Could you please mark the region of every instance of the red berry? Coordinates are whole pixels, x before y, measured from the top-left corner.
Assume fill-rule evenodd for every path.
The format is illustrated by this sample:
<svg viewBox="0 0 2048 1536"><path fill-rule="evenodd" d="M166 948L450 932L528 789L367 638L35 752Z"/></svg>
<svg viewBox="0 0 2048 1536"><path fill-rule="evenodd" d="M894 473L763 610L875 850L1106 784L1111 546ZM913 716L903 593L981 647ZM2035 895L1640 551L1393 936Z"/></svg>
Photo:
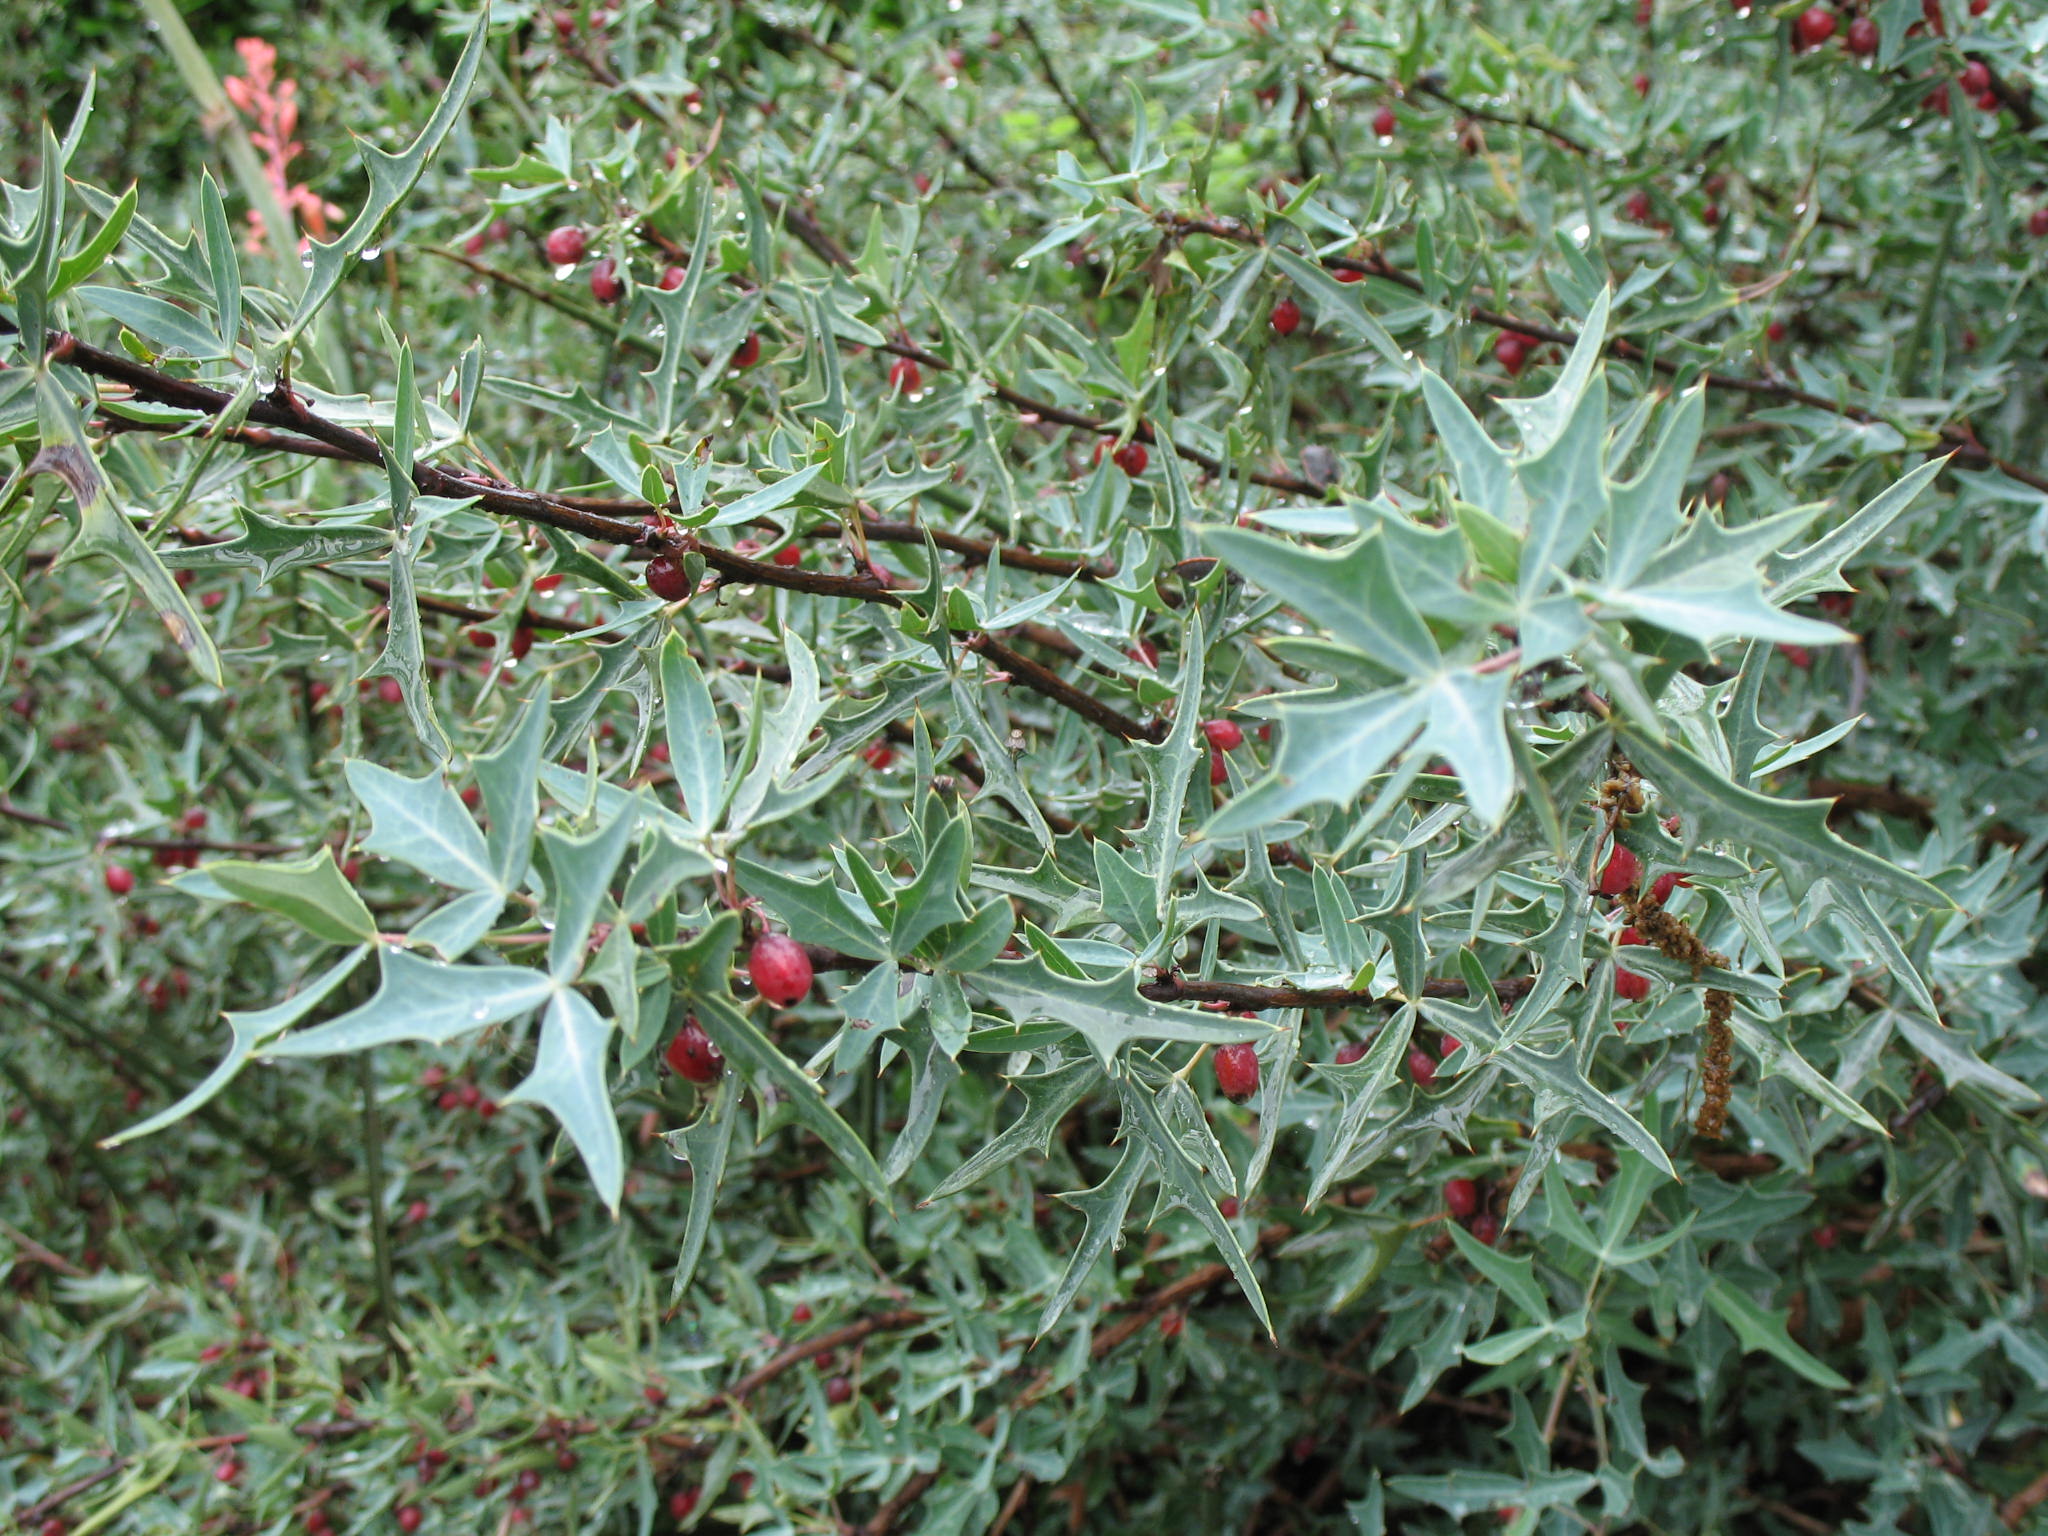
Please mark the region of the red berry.
<svg viewBox="0 0 2048 1536"><path fill-rule="evenodd" d="M1247 14L1247 25L1254 34L1264 38L1269 34L1271 18L1268 12L1263 9L1254 9Z"/></svg>
<svg viewBox="0 0 2048 1536"><path fill-rule="evenodd" d="M351 858L341 864L341 872L345 880L352 885L358 883L361 871L359 859Z"/></svg>
<svg viewBox="0 0 2048 1536"><path fill-rule="evenodd" d="M1417 1086L1427 1089L1434 1085L1438 1063L1437 1059L1419 1047L1411 1050L1407 1059L1408 1072Z"/></svg>
<svg viewBox="0 0 2048 1536"><path fill-rule="evenodd" d="M717 1081L723 1070L722 1054L693 1016L670 1042L666 1050L665 1059L672 1070L689 1081L705 1085Z"/></svg>
<svg viewBox="0 0 2048 1536"><path fill-rule="evenodd" d="M1646 98L1651 88L1651 80L1649 75L1640 72L1634 75L1632 82L1633 89L1639 98Z"/></svg>
<svg viewBox="0 0 2048 1536"><path fill-rule="evenodd" d="M687 276L686 268L676 265L671 265L665 268L658 281L658 288L663 291L673 291L681 287Z"/></svg>
<svg viewBox="0 0 2048 1536"><path fill-rule="evenodd" d="M1618 897L1636 885L1641 877L1641 864L1634 852L1618 842L1614 845L1610 858L1600 876L1596 889L1601 896Z"/></svg>
<svg viewBox="0 0 2048 1536"><path fill-rule="evenodd" d="M1617 966L1615 974L1615 988L1617 996L1627 1002L1640 1002L1648 996L1650 989L1650 978Z"/></svg>
<svg viewBox="0 0 2048 1536"><path fill-rule="evenodd" d="M186 830L196 832L204 829L207 824L208 814L204 808L194 806L183 815L183 825Z"/></svg>
<svg viewBox="0 0 2048 1536"><path fill-rule="evenodd" d="M664 1386L658 1383L651 1383L643 1388L643 1398L650 1406L659 1407L665 1405L668 1399L668 1394Z"/></svg>
<svg viewBox="0 0 2048 1536"><path fill-rule="evenodd" d="M120 864L110 864L104 869L103 877L106 889L111 894L118 897L128 895L135 886L136 878L132 870Z"/></svg>
<svg viewBox="0 0 2048 1536"><path fill-rule="evenodd" d="M2027 228L2030 235L2037 238L2048 237L2048 206L2034 209L2029 215Z"/></svg>
<svg viewBox="0 0 2048 1536"><path fill-rule="evenodd" d="M1624 201L1624 212L1632 222L1643 225L1649 224L1653 214L1652 200L1647 190L1637 189Z"/></svg>
<svg viewBox="0 0 2048 1536"><path fill-rule="evenodd" d="M528 1497L540 1487L542 1479L538 1470L533 1468L524 1468L516 1475L510 1497L516 1501Z"/></svg>
<svg viewBox="0 0 2048 1536"><path fill-rule="evenodd" d="M1781 643L1776 648L1791 665L1803 670L1810 669L1813 664L1813 655L1807 648L1799 645Z"/></svg>
<svg viewBox="0 0 2048 1536"><path fill-rule="evenodd" d="M396 705L403 701L403 690L398 678L387 676L379 680L377 687L377 693L380 700L387 705Z"/></svg>
<svg viewBox="0 0 2048 1536"><path fill-rule="evenodd" d="M1991 89L1992 81L1991 70L1980 61L1970 61L1962 71L1959 77L1959 82L1963 90L1972 97L1979 96Z"/></svg>
<svg viewBox="0 0 2048 1536"><path fill-rule="evenodd" d="M1372 125L1375 135L1382 139L1391 138L1395 133L1397 124L1396 117L1391 107L1382 104L1375 112L1372 119Z"/></svg>
<svg viewBox="0 0 2048 1536"><path fill-rule="evenodd" d="M2003 103L1996 90L1988 89L1976 98L1976 104L1980 111L1994 113L2001 109ZM209 607L214 606L223 595L219 593L208 593L203 601L204 605Z"/></svg>
<svg viewBox="0 0 2048 1536"><path fill-rule="evenodd" d="M1677 887L1691 885L1681 872L1667 872L1656 879L1651 888L1651 900L1655 903L1661 905L1667 902Z"/></svg>
<svg viewBox="0 0 2048 1536"><path fill-rule="evenodd" d="M736 369L750 368L758 362L762 348L761 340L757 333L750 332L733 355L731 365Z"/></svg>
<svg viewBox="0 0 2048 1536"><path fill-rule="evenodd" d="M549 232L544 241L544 253L548 262L555 266L569 266L579 262L587 252L588 240L584 231L578 226L561 226Z"/></svg>
<svg viewBox="0 0 2048 1536"><path fill-rule="evenodd" d="M1772 342L1777 343L1785 341L1789 330L1783 321L1774 319L1766 325L1766 336Z"/></svg>
<svg viewBox="0 0 2048 1536"><path fill-rule="evenodd" d="M1837 21L1833 10L1817 4L1809 7L1798 16L1794 24L1796 45L1805 48L1817 47L1833 35L1836 29Z"/></svg>
<svg viewBox="0 0 2048 1536"><path fill-rule="evenodd" d="M1148 464L1148 453L1144 443L1131 441L1116 450L1111 456L1113 463L1129 477L1135 478L1143 474Z"/></svg>
<svg viewBox="0 0 2048 1536"><path fill-rule="evenodd" d="M872 768L878 771L885 770L894 762L894 751L886 742L877 741L869 744L862 751L863 760Z"/></svg>
<svg viewBox="0 0 2048 1536"><path fill-rule="evenodd" d="M657 555L647 563L645 576L649 589L657 596L668 602L682 601L691 595L694 586L680 559L667 555Z"/></svg>
<svg viewBox="0 0 2048 1536"><path fill-rule="evenodd" d="M535 632L531 627L521 625L514 630L509 649L510 656L515 662L524 658L534 644Z"/></svg>
<svg viewBox="0 0 2048 1536"><path fill-rule="evenodd" d="M624 284L617 272L617 265L614 258L606 257L594 264L589 276L590 291L595 299L603 305L615 304L624 293Z"/></svg>
<svg viewBox="0 0 2048 1536"><path fill-rule="evenodd" d="M1858 16L1850 22L1845 39L1845 47L1853 56L1866 57L1874 55L1880 46L1880 33L1877 24L1869 16Z"/></svg>
<svg viewBox="0 0 2048 1536"><path fill-rule="evenodd" d="M678 1521L686 1520L695 1510L701 1498L701 1490L695 1487L672 1493L669 1503L669 1510L672 1518Z"/></svg>
<svg viewBox="0 0 2048 1536"><path fill-rule="evenodd" d="M409 1225L417 1225L425 1221L430 1214L430 1207L425 1200L415 1200L409 1204L404 1214L403 1221Z"/></svg>
<svg viewBox="0 0 2048 1536"><path fill-rule="evenodd" d="M1243 731L1236 722L1226 719L1219 718L1203 722L1202 729L1209 744L1216 749L1226 752L1234 750L1243 743Z"/></svg>
<svg viewBox="0 0 2048 1536"><path fill-rule="evenodd" d="M237 1481L243 1469L241 1462L231 1458L218 1464L213 1473L215 1480L225 1484Z"/></svg>
<svg viewBox="0 0 2048 1536"><path fill-rule="evenodd" d="M1500 1235L1501 1227L1499 1219L1490 1213L1481 1213L1472 1219L1469 1229L1476 1240L1489 1247L1496 1245Z"/></svg>
<svg viewBox="0 0 2048 1536"><path fill-rule="evenodd" d="M800 1303L789 1313L792 1324L802 1324L810 1322L813 1317L813 1312L809 1305L804 1303Z"/></svg>
<svg viewBox="0 0 2048 1536"><path fill-rule="evenodd" d="M579 1463L579 1458L576 1452L568 1448L564 1448L557 1453L556 1464L559 1470L566 1472L573 1471Z"/></svg>
<svg viewBox="0 0 2048 1536"><path fill-rule="evenodd" d="M1923 108L1946 118L1950 112L1950 99L1947 85L1943 84L1924 96L1921 104Z"/></svg>
<svg viewBox="0 0 2048 1536"><path fill-rule="evenodd" d="M1837 1246L1839 1239L1838 1230L1831 1224L1825 1224L1815 1230L1813 1237L1815 1245L1824 1250L1830 1250Z"/></svg>
<svg viewBox="0 0 2048 1536"><path fill-rule="evenodd" d="M481 803L481 791L480 786L473 784L464 788L460 793L460 798L465 807L475 810Z"/></svg>
<svg viewBox="0 0 2048 1536"><path fill-rule="evenodd" d="M909 358L898 358L892 365L889 372L889 384L892 391L914 396L921 390L921 374L918 364Z"/></svg>
<svg viewBox="0 0 2048 1536"><path fill-rule="evenodd" d="M1274 305L1268 318L1272 329L1280 336L1289 336L1300 326L1301 312L1297 303L1289 298L1283 298Z"/></svg>
<svg viewBox="0 0 2048 1536"><path fill-rule="evenodd" d="M1218 1046L1213 1055L1213 1065L1219 1089L1234 1102L1243 1102L1258 1090L1259 1082L1259 1064L1255 1046L1251 1041Z"/></svg>
<svg viewBox="0 0 2048 1536"><path fill-rule="evenodd" d="M1217 1205L1218 1213L1226 1220L1233 1220L1240 1214L1241 1204L1236 1196L1227 1196L1218 1201Z"/></svg>
<svg viewBox="0 0 2048 1536"><path fill-rule="evenodd" d="M1125 654L1132 659L1148 667L1156 670L1159 662L1160 654L1156 645L1148 639L1140 639L1136 646L1127 650Z"/></svg>
<svg viewBox="0 0 2048 1536"><path fill-rule="evenodd" d="M809 957L801 944L784 934L764 933L755 942L749 954L748 973L758 993L772 1004L785 1007L795 1004L807 995L813 982L813 968Z"/></svg>
<svg viewBox="0 0 2048 1536"><path fill-rule="evenodd" d="M777 550L772 558L774 564L786 568L800 566L803 562L803 550L794 543L783 546Z"/></svg>
<svg viewBox="0 0 2048 1536"><path fill-rule="evenodd" d="M1352 1064L1363 1058L1367 1051L1367 1046L1364 1042L1354 1041L1346 1041L1338 1044L1333 1058L1336 1064L1343 1065Z"/></svg>
<svg viewBox="0 0 2048 1536"><path fill-rule="evenodd" d="M1171 1309L1161 1314L1159 1322L1160 1333L1167 1338L1177 1337L1183 1331L1185 1318L1178 1309Z"/></svg>
<svg viewBox="0 0 2048 1536"><path fill-rule="evenodd" d="M563 579L562 573L554 572L534 578L533 589L537 593L547 593L552 591L560 585Z"/></svg>
<svg viewBox="0 0 2048 1536"><path fill-rule="evenodd" d="M1448 1180L1443 1186L1442 1193L1445 1206L1452 1216L1462 1219L1472 1216L1478 1209L1478 1188L1472 1179L1459 1177Z"/></svg>
<svg viewBox="0 0 2048 1536"><path fill-rule="evenodd" d="M423 1521L423 1512L417 1505L401 1505L394 1512L396 1522L401 1530L409 1536L418 1530Z"/></svg>
<svg viewBox="0 0 2048 1536"><path fill-rule="evenodd" d="M1212 748L1209 754L1209 781L1212 787L1227 784L1229 775L1226 760L1222 753Z"/></svg>
<svg viewBox="0 0 2048 1536"><path fill-rule="evenodd" d="M1721 211L1716 203L1708 203L1703 208L1700 216L1703 223L1710 228L1717 227L1721 221Z"/></svg>
<svg viewBox="0 0 2048 1536"><path fill-rule="evenodd" d="M1969 0L1968 13L1973 17L1981 16L1988 12L1990 5L1990 0Z"/></svg>
<svg viewBox="0 0 2048 1536"><path fill-rule="evenodd" d="M1518 376L1526 364L1529 351L1529 341L1515 332L1505 332L1498 337L1493 349L1496 359L1510 377Z"/></svg>
<svg viewBox="0 0 2048 1536"><path fill-rule="evenodd" d="M853 1388L848 1378L842 1375L830 1378L826 1385L825 1392L828 1403L833 1406L843 1405L853 1397Z"/></svg>

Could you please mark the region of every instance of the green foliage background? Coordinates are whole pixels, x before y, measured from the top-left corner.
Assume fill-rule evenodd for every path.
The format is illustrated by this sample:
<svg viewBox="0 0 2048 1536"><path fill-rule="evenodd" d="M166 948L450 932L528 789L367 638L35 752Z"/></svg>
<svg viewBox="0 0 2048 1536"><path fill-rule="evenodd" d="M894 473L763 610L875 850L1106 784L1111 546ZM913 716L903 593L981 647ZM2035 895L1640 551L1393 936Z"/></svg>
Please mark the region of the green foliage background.
<svg viewBox="0 0 2048 1536"><path fill-rule="evenodd" d="M195 13L150 9L26 6L0 79L9 114L0 407L0 999L0 1509L47 1536L69 1531L1706 1531L1958 1533L2047 1527L2048 1330L2040 1320L2043 577L2042 18L2013 0L1844 7L1823 44L1798 47L1799 5L1012 6L990 3ZM299 94L297 180L345 210L330 246L245 245L252 184L209 100L244 34L268 37ZM819 984L788 1009L754 994L745 949L765 921L809 945ZM1733 1031L1727 1131L1696 1130L1716 1009ZM701 1090L661 1064L685 1017L702 1022L728 1070ZM1217 1091L1212 1051L1254 1040L1261 1070L1248 1104ZM540 242L565 223L590 237L575 270L551 270ZM699 589L681 604L647 594L654 553Z"/></svg>

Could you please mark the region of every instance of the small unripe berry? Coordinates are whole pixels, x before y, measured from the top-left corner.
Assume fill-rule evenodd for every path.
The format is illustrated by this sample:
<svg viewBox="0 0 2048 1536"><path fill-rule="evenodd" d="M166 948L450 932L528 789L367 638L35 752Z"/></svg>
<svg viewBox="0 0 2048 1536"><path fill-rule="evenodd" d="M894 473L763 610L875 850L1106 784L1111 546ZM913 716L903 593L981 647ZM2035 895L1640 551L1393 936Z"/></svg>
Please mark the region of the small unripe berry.
<svg viewBox="0 0 2048 1536"><path fill-rule="evenodd" d="M1259 1082L1259 1064L1255 1047L1250 1041L1218 1046L1213 1055L1213 1065L1219 1089L1234 1102L1243 1102L1258 1090Z"/></svg>
<svg viewBox="0 0 2048 1536"><path fill-rule="evenodd" d="M1346 1041L1338 1044L1333 1058L1336 1064L1343 1065L1352 1064L1363 1058L1367 1051L1367 1044L1359 1041Z"/></svg>
<svg viewBox="0 0 2048 1536"><path fill-rule="evenodd" d="M1243 730L1235 721L1219 718L1203 722L1202 730L1209 744L1216 749L1227 752L1234 750L1243 743Z"/></svg>
<svg viewBox="0 0 2048 1536"><path fill-rule="evenodd" d="M762 348L761 340L758 334L750 332L732 356L731 364L734 369L744 369L752 367L758 362Z"/></svg>
<svg viewBox="0 0 2048 1536"><path fill-rule="evenodd" d="M617 273L616 260L606 256L594 264L589 276L589 287L594 298L601 304L608 305L615 304L624 293L624 283Z"/></svg>
<svg viewBox="0 0 2048 1536"><path fill-rule="evenodd" d="M667 1046L665 1059L670 1068L685 1079L700 1084L708 1084L717 1081L723 1070L723 1058L718 1048L694 1018L690 1018Z"/></svg>
<svg viewBox="0 0 2048 1536"><path fill-rule="evenodd" d="M1445 1206L1452 1216L1462 1219L1472 1216L1478 1210L1478 1191L1474 1180L1460 1177L1447 1180L1443 1186L1442 1194Z"/></svg>
<svg viewBox="0 0 2048 1536"><path fill-rule="evenodd" d="M921 389L921 373L917 362L907 358L898 358L892 365L889 372L889 383L892 391L908 395L917 394Z"/></svg>
<svg viewBox="0 0 2048 1536"><path fill-rule="evenodd" d="M758 993L772 1004L783 1007L792 1006L808 994L813 980L813 966L803 946L785 934L764 933L755 942L749 954L748 973Z"/></svg>
<svg viewBox="0 0 2048 1536"><path fill-rule="evenodd" d="M1497 361L1510 377L1518 376L1526 364L1530 346L1527 339L1513 332L1505 332L1498 337L1493 349Z"/></svg>
<svg viewBox="0 0 2048 1536"><path fill-rule="evenodd" d="M132 870L120 864L109 864L104 871L103 878L107 892L117 897L128 895L135 886L136 878Z"/></svg>
<svg viewBox="0 0 2048 1536"><path fill-rule="evenodd" d="M1397 126L1395 114L1389 106L1381 105L1375 112L1372 119L1372 125L1375 135L1382 139L1392 138Z"/></svg>
<svg viewBox="0 0 2048 1536"><path fill-rule="evenodd" d="M1434 1085L1438 1060L1420 1047L1410 1050L1407 1060L1407 1068L1412 1080L1421 1088L1428 1089Z"/></svg>
<svg viewBox="0 0 2048 1536"><path fill-rule="evenodd" d="M658 555L649 561L645 573L649 589L664 601L675 602L688 598L693 590L691 581L681 561L669 555Z"/></svg>
<svg viewBox="0 0 2048 1536"><path fill-rule="evenodd" d="M549 263L555 266L570 266L580 261L587 252L589 238L579 226L560 226L549 232L544 241L544 253Z"/></svg>
<svg viewBox="0 0 2048 1536"><path fill-rule="evenodd" d="M1608 861L1600 876L1596 889L1601 896L1618 897L1636 885L1641 877L1641 863L1635 853L1622 844L1616 843Z"/></svg>
<svg viewBox="0 0 2048 1536"><path fill-rule="evenodd" d="M1269 322L1274 332L1283 337L1293 334L1301 323L1301 312L1297 303L1289 298L1283 298L1274 305L1270 313Z"/></svg>
<svg viewBox="0 0 2048 1536"><path fill-rule="evenodd" d="M1148 453L1144 444L1134 440L1117 449L1111 456L1113 463L1129 477L1135 478L1143 474L1148 464Z"/></svg>

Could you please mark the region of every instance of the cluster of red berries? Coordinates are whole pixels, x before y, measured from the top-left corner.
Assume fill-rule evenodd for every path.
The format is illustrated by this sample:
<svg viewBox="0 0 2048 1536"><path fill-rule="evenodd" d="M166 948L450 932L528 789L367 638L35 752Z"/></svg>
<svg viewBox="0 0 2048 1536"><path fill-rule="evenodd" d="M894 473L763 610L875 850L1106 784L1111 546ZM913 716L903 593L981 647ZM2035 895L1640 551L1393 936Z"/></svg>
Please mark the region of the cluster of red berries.
<svg viewBox="0 0 2048 1536"><path fill-rule="evenodd" d="M543 239L543 254L551 266L568 269L580 264L589 250L588 234L580 226L566 225L553 228ZM593 298L607 306L616 304L625 293L625 281L621 267L615 258L606 256L593 263L588 280ZM683 266L671 264L665 267L656 281L661 291L673 291L681 287L688 274ZM759 338L750 335L733 360L735 367L751 367L759 352ZM472 237L472 245L481 238ZM749 349L753 355L743 356Z"/></svg>
<svg viewBox="0 0 2048 1536"><path fill-rule="evenodd" d="M1483 1208L1480 1186L1471 1178L1457 1177L1446 1181L1442 1189L1444 1205L1449 1215L1464 1224L1474 1237L1483 1244L1491 1247L1497 1243L1501 1232L1500 1219Z"/></svg>
<svg viewBox="0 0 2048 1536"><path fill-rule="evenodd" d="M1441 1036L1439 1054L1433 1055L1424 1047L1418 1044L1412 1047L1406 1061L1407 1070L1413 1082L1426 1091L1434 1086L1439 1066L1462 1048L1462 1043L1457 1036L1446 1033ZM1344 1057L1340 1049L1339 1060Z"/></svg>
<svg viewBox="0 0 2048 1536"><path fill-rule="evenodd" d="M1112 463L1128 477L1135 478L1143 474L1149 462L1148 450L1142 442L1133 440L1111 449L1109 438L1098 438L1090 463L1099 465L1107 451Z"/></svg>
<svg viewBox="0 0 2048 1536"><path fill-rule="evenodd" d="M190 994L190 977L183 968L174 968L165 977L143 980L137 988L138 994L152 1011L165 1011L175 1002L184 1000Z"/></svg>
<svg viewBox="0 0 2048 1536"><path fill-rule="evenodd" d="M1201 728L1209 748L1210 771L1209 775L1212 786L1221 785L1227 782L1228 774L1224 755L1237 749L1244 742L1244 732L1236 722L1218 717L1204 722Z"/></svg>
<svg viewBox="0 0 2048 1536"><path fill-rule="evenodd" d="M421 1075L420 1087L436 1095L435 1105L442 1113L452 1113L461 1110L473 1110L487 1121L498 1113L500 1107L495 1100L485 1095L475 1083L466 1079L452 1081L446 1069L438 1064L430 1064Z"/></svg>

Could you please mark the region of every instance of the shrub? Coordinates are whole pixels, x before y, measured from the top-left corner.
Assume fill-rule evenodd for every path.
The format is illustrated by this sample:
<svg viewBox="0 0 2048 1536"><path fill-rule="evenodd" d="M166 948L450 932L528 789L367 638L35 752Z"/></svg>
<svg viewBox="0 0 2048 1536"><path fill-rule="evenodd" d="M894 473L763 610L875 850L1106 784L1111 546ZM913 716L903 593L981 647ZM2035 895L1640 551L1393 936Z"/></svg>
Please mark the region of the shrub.
<svg viewBox="0 0 2048 1536"><path fill-rule="evenodd" d="M5 1341L0 1487L24 1527L154 1530L785 1530L1994 1530L2036 1518L2048 1335L2033 1312L2044 1044L2037 665L2048 479L2029 464L2048 315L2037 298L2030 25L2010 3L1765 11L1608 5L1023 12L974 0L796 13L625 2L416 31L340 19L241 48L262 149L119 190L63 169L119 160L91 92L6 199L5 799ZM154 27L202 107L221 64L157 4Z"/></svg>

